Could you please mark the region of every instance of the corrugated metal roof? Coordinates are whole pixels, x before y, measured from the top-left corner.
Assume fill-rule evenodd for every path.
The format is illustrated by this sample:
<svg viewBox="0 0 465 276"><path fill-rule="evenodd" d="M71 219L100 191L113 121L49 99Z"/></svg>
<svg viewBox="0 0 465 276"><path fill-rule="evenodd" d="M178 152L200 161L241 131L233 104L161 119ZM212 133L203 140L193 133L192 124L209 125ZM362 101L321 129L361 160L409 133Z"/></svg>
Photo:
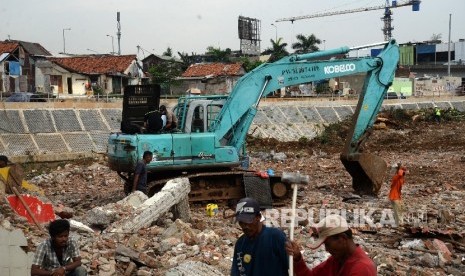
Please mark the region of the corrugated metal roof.
<svg viewBox="0 0 465 276"><path fill-rule="evenodd" d="M220 63L208 63L204 64L194 64L189 67L182 75L182 77L204 77L209 76L213 77L218 76L239 76L244 74L244 70L241 63L234 63L230 64Z"/></svg>
<svg viewBox="0 0 465 276"><path fill-rule="evenodd" d="M43 46L38 43L28 42L23 41L19 41L19 42L21 45L29 54L36 55L51 56L51 53L44 48Z"/></svg>
<svg viewBox="0 0 465 276"><path fill-rule="evenodd" d="M148 56L141 60L144 62L154 57L155 57L162 60L166 61L170 61L181 62L183 61L178 58L169 56L162 56L154 54L151 54Z"/></svg>
<svg viewBox="0 0 465 276"><path fill-rule="evenodd" d="M136 55L123 55L119 56L107 55L90 55L88 56L81 56L61 58L57 58L49 57L48 60L68 70L79 73L86 74L107 74L124 73L124 72L136 58Z"/></svg>
<svg viewBox="0 0 465 276"><path fill-rule="evenodd" d="M8 53L1 53L0 56L0 62L1 62L5 59L11 54Z"/></svg>

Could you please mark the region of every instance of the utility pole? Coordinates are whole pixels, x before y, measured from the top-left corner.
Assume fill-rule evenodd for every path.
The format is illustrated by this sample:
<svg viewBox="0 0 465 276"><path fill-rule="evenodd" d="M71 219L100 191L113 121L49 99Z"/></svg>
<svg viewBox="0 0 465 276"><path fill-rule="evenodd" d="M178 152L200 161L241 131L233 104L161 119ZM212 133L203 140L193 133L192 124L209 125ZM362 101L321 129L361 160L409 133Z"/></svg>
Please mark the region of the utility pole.
<svg viewBox="0 0 465 276"><path fill-rule="evenodd" d="M65 31L67 30L71 30L71 28L64 28L63 31L63 54L67 53L66 52L65 45Z"/></svg>
<svg viewBox="0 0 465 276"><path fill-rule="evenodd" d="M110 37L111 37L112 41L112 50L111 54L114 55L115 54L114 45L114 36L106 34L108 35L105 36Z"/></svg>
<svg viewBox="0 0 465 276"><path fill-rule="evenodd" d="M273 23L270 24L274 27L275 27L275 43L277 40L277 26Z"/></svg>
<svg viewBox="0 0 465 276"><path fill-rule="evenodd" d="M120 12L117 12L117 28L118 32L117 30L118 47L118 55L121 55L120 41L121 37L121 33L120 16Z"/></svg>
<svg viewBox="0 0 465 276"><path fill-rule="evenodd" d="M451 32L451 14L449 14L449 26L448 43L448 72L448 76L451 76L450 70L451 64Z"/></svg>

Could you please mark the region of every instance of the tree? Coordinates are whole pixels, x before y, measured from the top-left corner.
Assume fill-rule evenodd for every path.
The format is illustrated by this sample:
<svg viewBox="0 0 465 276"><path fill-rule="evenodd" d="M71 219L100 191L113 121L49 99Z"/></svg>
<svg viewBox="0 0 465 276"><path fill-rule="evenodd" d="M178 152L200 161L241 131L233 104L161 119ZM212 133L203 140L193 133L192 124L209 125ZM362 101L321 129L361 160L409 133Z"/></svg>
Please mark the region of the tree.
<svg viewBox="0 0 465 276"><path fill-rule="evenodd" d="M264 51L262 54L270 54L271 56L269 60L271 62L273 62L282 58L288 55L289 55L289 53L286 49L286 48L288 44L283 42L281 37L276 40L270 39L272 46Z"/></svg>
<svg viewBox="0 0 465 276"><path fill-rule="evenodd" d="M434 43L441 43L442 34L441 33L437 34L433 33L433 35L431 37L430 41Z"/></svg>
<svg viewBox="0 0 465 276"><path fill-rule="evenodd" d="M181 68L184 72L194 61L192 57L193 56L196 54L192 53L192 56L189 56L189 54L184 52L177 52L182 62L181 67Z"/></svg>
<svg viewBox="0 0 465 276"><path fill-rule="evenodd" d="M206 53L207 55L211 55L213 57L213 61L218 62L230 62L231 50L230 48L226 48L225 50L221 50L221 48L216 48L212 46L208 46L210 47L207 47L207 51Z"/></svg>
<svg viewBox="0 0 465 276"><path fill-rule="evenodd" d="M171 61L167 61L156 64L149 68L149 72L151 76L152 83L156 83L161 85L164 87L169 87L172 85L177 85L179 81L176 79L182 74L182 70L180 65L172 59Z"/></svg>
<svg viewBox="0 0 465 276"><path fill-rule="evenodd" d="M253 60L247 57L242 57L241 56L240 61L246 72L250 72L251 71L262 64L264 63L259 60Z"/></svg>
<svg viewBox="0 0 465 276"><path fill-rule="evenodd" d="M312 34L308 37L302 34L300 34L296 36L296 37L298 41L292 44L292 48L294 49L296 54L301 54L314 52L319 50L319 48L317 45L321 44L321 40L317 38L314 34Z"/></svg>
<svg viewBox="0 0 465 276"><path fill-rule="evenodd" d="M167 48L163 54L161 55L165 56L172 57L172 49L171 47L167 47Z"/></svg>

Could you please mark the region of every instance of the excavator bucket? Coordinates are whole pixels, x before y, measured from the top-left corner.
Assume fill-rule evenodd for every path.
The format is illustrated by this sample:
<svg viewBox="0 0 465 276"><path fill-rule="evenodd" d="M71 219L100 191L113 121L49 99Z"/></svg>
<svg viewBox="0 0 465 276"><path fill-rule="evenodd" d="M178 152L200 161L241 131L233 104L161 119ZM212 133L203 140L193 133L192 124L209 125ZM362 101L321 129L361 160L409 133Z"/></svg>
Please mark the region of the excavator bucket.
<svg viewBox="0 0 465 276"><path fill-rule="evenodd" d="M341 155L341 160L344 166L349 173L352 177L353 181L353 188L357 194L364 195L378 195L386 173L387 169L387 163L381 158L377 156L371 154L365 153L362 153L351 156L349 159L346 155Z"/></svg>

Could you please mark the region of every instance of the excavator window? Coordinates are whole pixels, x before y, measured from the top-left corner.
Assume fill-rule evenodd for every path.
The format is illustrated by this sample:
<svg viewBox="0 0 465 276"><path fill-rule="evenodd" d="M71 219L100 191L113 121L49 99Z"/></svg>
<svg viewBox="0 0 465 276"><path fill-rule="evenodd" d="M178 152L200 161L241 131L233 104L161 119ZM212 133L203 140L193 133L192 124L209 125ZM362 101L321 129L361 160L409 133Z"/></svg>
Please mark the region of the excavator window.
<svg viewBox="0 0 465 276"><path fill-rule="evenodd" d="M204 110L203 106L197 106L194 110L194 117L192 121L192 128L191 126L192 132L204 132L205 128L204 127L204 119L203 121L204 115Z"/></svg>

